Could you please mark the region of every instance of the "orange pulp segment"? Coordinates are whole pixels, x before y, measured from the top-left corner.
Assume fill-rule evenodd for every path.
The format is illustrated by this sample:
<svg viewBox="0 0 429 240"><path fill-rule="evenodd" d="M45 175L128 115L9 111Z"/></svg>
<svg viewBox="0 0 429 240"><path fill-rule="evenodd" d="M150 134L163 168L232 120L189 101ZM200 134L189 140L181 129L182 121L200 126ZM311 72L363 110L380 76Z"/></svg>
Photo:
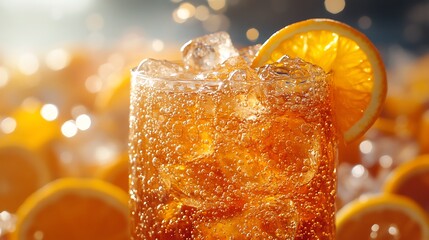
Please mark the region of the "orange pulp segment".
<svg viewBox="0 0 429 240"><path fill-rule="evenodd" d="M387 90L386 73L384 65L377 49L365 35L351 27L343 23L328 19L310 19L289 25L272 35L261 47L252 63L252 67L259 67L276 61L286 55L293 58L298 57L321 67L333 77L334 102L333 106L338 128L342 134L345 141L350 142L364 134L376 120L381 110L382 104L385 99Z"/></svg>

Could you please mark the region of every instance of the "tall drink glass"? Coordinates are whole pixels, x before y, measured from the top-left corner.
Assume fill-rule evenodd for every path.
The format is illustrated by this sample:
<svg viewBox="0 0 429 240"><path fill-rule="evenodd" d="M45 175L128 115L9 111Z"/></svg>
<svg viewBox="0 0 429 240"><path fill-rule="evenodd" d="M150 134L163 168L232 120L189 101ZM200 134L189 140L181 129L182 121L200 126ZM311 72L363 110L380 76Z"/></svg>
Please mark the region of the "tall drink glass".
<svg viewBox="0 0 429 240"><path fill-rule="evenodd" d="M298 59L283 58L280 62L257 69L251 69L242 57L233 56L224 63L209 70L196 69L190 70L181 63L172 63L148 59L132 72L130 124L130 182L131 232L133 239L334 239L335 184L336 135L331 110L331 87L326 74L319 68ZM176 70L181 73L161 75L165 68Z"/></svg>

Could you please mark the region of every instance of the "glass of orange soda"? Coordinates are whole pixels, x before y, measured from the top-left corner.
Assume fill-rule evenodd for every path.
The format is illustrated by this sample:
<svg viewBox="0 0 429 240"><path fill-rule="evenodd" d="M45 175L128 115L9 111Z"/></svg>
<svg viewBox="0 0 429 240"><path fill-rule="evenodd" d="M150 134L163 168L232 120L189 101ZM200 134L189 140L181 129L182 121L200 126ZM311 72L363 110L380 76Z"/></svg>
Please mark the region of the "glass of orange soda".
<svg viewBox="0 0 429 240"><path fill-rule="evenodd" d="M227 33L221 32L191 40L182 47L183 59L175 62L151 59L145 59L132 71L129 145L130 165L130 186L131 234L133 239L334 239L335 231L334 217L335 213L337 137L332 111L332 94L330 76L319 67L299 59L286 56L275 62L256 68L250 67L250 63L259 45L236 50Z"/></svg>

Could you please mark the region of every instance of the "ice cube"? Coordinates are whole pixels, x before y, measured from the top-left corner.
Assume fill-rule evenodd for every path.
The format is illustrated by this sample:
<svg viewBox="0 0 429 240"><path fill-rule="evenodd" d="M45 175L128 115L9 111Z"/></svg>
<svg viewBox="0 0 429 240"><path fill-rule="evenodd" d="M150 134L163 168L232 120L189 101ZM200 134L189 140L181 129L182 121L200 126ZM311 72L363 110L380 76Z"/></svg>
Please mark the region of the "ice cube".
<svg viewBox="0 0 429 240"><path fill-rule="evenodd" d="M266 196L258 197L245 204L244 211L228 218L218 219L197 226L197 235L207 236L214 239L295 239L295 236L299 221L299 215L293 201L284 195L274 195L272 196Z"/></svg>
<svg viewBox="0 0 429 240"><path fill-rule="evenodd" d="M200 159L182 164L165 164L160 167L159 172L161 178L164 186L167 190L171 191L172 196L181 200L184 204L201 209L212 209L218 206L224 205L226 200L238 198L233 193L236 188L221 170L218 162L213 157L209 157L205 159Z"/></svg>
<svg viewBox="0 0 429 240"><path fill-rule="evenodd" d="M225 32L219 32L197 38L190 41L185 44L181 49L184 63L185 63L186 67L197 70L208 70L213 68L217 65L220 64L230 57L238 55L238 52L233 45L230 38L229 34Z"/></svg>
<svg viewBox="0 0 429 240"><path fill-rule="evenodd" d="M234 183L239 186L241 191L248 193L265 194L274 194L280 191L289 192L293 187L288 175L288 173L272 167L270 165L270 160L266 154L263 154L258 151L251 152L245 149L243 145L238 145L235 147L225 147L224 151L220 149L222 169L223 173Z"/></svg>
<svg viewBox="0 0 429 240"><path fill-rule="evenodd" d="M330 81L329 75L325 73L323 69L317 66L297 58L290 58L286 56L275 63L258 68L258 74L262 81L267 81L266 94L269 98L268 100L271 106L279 111L294 111L298 113L304 113L310 117L311 115L306 112L314 112L312 109L316 106L326 105L331 91L329 91Z"/></svg>
<svg viewBox="0 0 429 240"><path fill-rule="evenodd" d="M247 214L246 218L262 220L259 226L264 234L265 232L267 237L273 237L276 239L295 239L295 236L300 218L300 217L294 202L287 195L277 194L278 195L266 196L260 199L253 199L248 206Z"/></svg>
<svg viewBox="0 0 429 240"><path fill-rule="evenodd" d="M286 80L292 83L297 84L319 79L316 77L320 76L325 77L326 75L323 69L318 66L305 61L299 58L291 58L287 56L284 56L275 63L268 65L259 68L258 73L261 79L266 80Z"/></svg>
<svg viewBox="0 0 429 240"><path fill-rule="evenodd" d="M219 71L227 71L228 75L227 79L230 81L237 82L249 82L260 81L257 73L256 70L252 69L243 57L239 56L235 57L232 57L227 60L221 65L221 70ZM240 84L239 84L235 86L237 87L244 86ZM235 88L234 88L234 90L239 90Z"/></svg>
<svg viewBox="0 0 429 240"><path fill-rule="evenodd" d="M172 62L165 60L158 60L149 58L141 61L137 68L136 66L134 71L149 76L157 78L163 78L176 77L184 74L184 67L178 63Z"/></svg>
<svg viewBox="0 0 429 240"><path fill-rule="evenodd" d="M234 69L250 69L250 67L249 65L243 57L239 56L234 56L229 58L223 62L219 69L222 70L226 68L230 71L227 72L229 72Z"/></svg>
<svg viewBox="0 0 429 240"><path fill-rule="evenodd" d="M259 78L257 74L256 70L252 69L243 57L239 56L234 56L229 58L222 63L207 71L200 73L196 76L195 80L216 81L225 81L227 80L231 82L235 81L239 82L246 81L259 81ZM247 85L240 85L244 87ZM239 89L234 88L235 91ZM238 84L237 87L240 87Z"/></svg>
<svg viewBox="0 0 429 240"><path fill-rule="evenodd" d="M239 49L239 55L249 64L252 62L255 57L256 54L259 50L261 46L261 44L255 44L257 45L250 46L243 48Z"/></svg>
<svg viewBox="0 0 429 240"><path fill-rule="evenodd" d="M258 95L256 94L252 94L244 95L239 94L236 99L237 101L235 107L235 115L241 118L242 119L253 121L260 117L265 111L265 107L262 105Z"/></svg>
<svg viewBox="0 0 429 240"><path fill-rule="evenodd" d="M238 82L252 82L258 79L259 79L257 75L252 73L254 72L250 69L249 70L243 69L238 69L231 72L228 77L228 80ZM239 87L241 86L236 84L234 84Z"/></svg>
<svg viewBox="0 0 429 240"><path fill-rule="evenodd" d="M160 220L162 226L165 230L159 232L160 236L160 239L192 239L192 232L194 231L193 220L193 216L196 210L193 206L188 206L177 200L173 200L173 201L166 204L160 206L159 210Z"/></svg>
<svg viewBox="0 0 429 240"><path fill-rule="evenodd" d="M320 162L323 143L321 133L321 125L305 123L305 120L296 118L290 118L282 116L277 118L271 125L269 136L272 136L272 139L267 139L267 149L270 149L268 153L271 159L272 167L284 173L290 183L296 187L308 184L313 179L317 172Z"/></svg>

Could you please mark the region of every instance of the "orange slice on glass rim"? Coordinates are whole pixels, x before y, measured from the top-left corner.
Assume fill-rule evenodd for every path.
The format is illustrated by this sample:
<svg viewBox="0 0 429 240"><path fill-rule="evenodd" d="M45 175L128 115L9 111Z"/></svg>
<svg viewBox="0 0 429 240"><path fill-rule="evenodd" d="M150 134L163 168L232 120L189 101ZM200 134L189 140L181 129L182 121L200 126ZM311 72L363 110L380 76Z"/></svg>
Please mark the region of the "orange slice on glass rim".
<svg viewBox="0 0 429 240"><path fill-rule="evenodd" d="M413 201L407 198L401 196L385 194L387 195L380 195L368 196L357 199L349 203L337 212L336 217L336 235L337 239L345 239L350 240L359 239L396 239L400 240L417 239L429 239L429 221L428 217L423 210Z"/></svg>
<svg viewBox="0 0 429 240"><path fill-rule="evenodd" d="M16 230L12 233L11 238L16 240L33 239L60 239L64 240L79 239L83 240L90 239L113 239L111 240L129 239L128 208L128 195L120 189L108 183L94 179L84 179L64 178L51 182L31 195L19 208L16 215L17 217Z"/></svg>
<svg viewBox="0 0 429 240"><path fill-rule="evenodd" d="M364 134L377 119L386 96L387 88L386 73L385 68L379 53L370 40L362 33L343 23L328 19L309 19L289 25L272 35L261 47L252 63L252 67L259 67L276 61L286 55L293 58L297 57L319 66L332 75L334 101L333 105L336 122L339 130L346 142L350 142Z"/></svg>

